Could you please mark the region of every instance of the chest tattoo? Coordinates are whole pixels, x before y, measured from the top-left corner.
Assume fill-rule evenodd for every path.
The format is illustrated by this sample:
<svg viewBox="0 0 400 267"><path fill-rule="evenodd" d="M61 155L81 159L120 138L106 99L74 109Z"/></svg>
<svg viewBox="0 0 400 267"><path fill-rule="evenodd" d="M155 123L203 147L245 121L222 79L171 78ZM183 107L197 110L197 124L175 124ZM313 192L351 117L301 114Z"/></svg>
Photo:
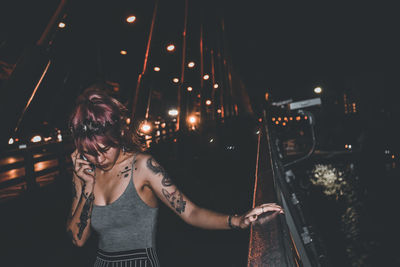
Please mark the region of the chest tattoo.
<svg viewBox="0 0 400 267"><path fill-rule="evenodd" d="M132 163L130 163L129 163L118 172L117 177L120 177L125 178L129 177L129 176L132 171ZM136 160L133 163L134 165L136 161Z"/></svg>

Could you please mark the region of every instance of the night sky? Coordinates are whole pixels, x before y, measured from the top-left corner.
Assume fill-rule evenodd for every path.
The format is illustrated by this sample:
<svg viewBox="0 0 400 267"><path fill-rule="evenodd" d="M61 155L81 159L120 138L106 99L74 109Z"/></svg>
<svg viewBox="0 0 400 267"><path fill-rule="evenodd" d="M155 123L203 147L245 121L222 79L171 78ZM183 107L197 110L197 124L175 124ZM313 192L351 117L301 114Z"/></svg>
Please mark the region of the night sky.
<svg viewBox="0 0 400 267"><path fill-rule="evenodd" d="M235 59L236 66L243 74L245 80L249 87L270 89L275 93L287 97L298 91L304 93L320 83L326 83L329 90L343 90L346 80L358 76L373 73L385 76L387 81L397 77L399 55L397 34L399 25L399 19L396 15L394 6L388 4L383 1L378 2L358 1L266 1L261 6L259 1L247 1L248 5L233 4L231 11L227 11L227 16L231 23L230 32L232 49ZM397 84L390 85L399 88Z"/></svg>

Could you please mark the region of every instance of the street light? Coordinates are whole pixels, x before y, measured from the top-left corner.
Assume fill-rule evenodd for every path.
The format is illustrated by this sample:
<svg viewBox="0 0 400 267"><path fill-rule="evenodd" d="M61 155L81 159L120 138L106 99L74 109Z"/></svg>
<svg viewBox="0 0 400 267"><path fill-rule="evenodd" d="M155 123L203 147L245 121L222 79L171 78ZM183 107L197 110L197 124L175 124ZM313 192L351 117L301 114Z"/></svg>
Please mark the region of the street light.
<svg viewBox="0 0 400 267"><path fill-rule="evenodd" d="M193 68L195 65L196 64L192 61L188 63L188 67L191 68Z"/></svg>
<svg viewBox="0 0 400 267"><path fill-rule="evenodd" d="M189 123L193 124L196 123L196 117L192 115L192 117L191 115L188 119Z"/></svg>
<svg viewBox="0 0 400 267"><path fill-rule="evenodd" d="M151 125L146 121L144 121L141 126L141 128L140 126L142 132L148 134L146 133L150 132L151 128Z"/></svg>
<svg viewBox="0 0 400 267"><path fill-rule="evenodd" d="M154 71L159 72L160 71L160 67L156 66L154 67Z"/></svg>
<svg viewBox="0 0 400 267"><path fill-rule="evenodd" d="M66 26L67 25L63 22L60 22L58 25L59 28L65 28Z"/></svg>
<svg viewBox="0 0 400 267"><path fill-rule="evenodd" d="M166 51L173 52L175 49L175 45L171 44L169 44L166 49L168 50Z"/></svg>
<svg viewBox="0 0 400 267"><path fill-rule="evenodd" d="M209 75L207 74L206 73L203 77L204 80L208 80L209 79Z"/></svg>
<svg viewBox="0 0 400 267"><path fill-rule="evenodd" d="M170 109L168 112L169 115L172 116L177 116L178 114L178 110L174 109Z"/></svg>
<svg viewBox="0 0 400 267"><path fill-rule="evenodd" d="M315 89L314 87L314 92L317 94L321 94L322 92L322 88L320 87L316 87Z"/></svg>
<svg viewBox="0 0 400 267"><path fill-rule="evenodd" d="M120 53L122 55L127 55L127 51L125 50L121 50Z"/></svg>
<svg viewBox="0 0 400 267"><path fill-rule="evenodd" d="M128 23L133 23L136 19L136 17L132 15L130 16L128 16L126 20Z"/></svg>

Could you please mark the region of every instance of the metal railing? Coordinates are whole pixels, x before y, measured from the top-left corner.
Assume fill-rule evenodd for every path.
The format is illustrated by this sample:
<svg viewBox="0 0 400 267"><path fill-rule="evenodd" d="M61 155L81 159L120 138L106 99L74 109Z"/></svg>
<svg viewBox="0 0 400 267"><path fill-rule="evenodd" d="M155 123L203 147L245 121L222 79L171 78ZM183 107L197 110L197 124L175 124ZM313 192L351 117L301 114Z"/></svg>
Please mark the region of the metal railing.
<svg viewBox="0 0 400 267"><path fill-rule="evenodd" d="M21 191L30 191L34 190L40 186L38 180L49 175L52 180L58 175L62 175L67 173L70 160L69 156L72 152L73 147L71 142L62 141L64 142L55 142L38 144L20 148L16 148L11 150L5 151L0 154L0 190L12 187L17 185L21 185Z"/></svg>
<svg viewBox="0 0 400 267"><path fill-rule="evenodd" d="M248 267L255 266L326 266L323 261L325 260L324 255L317 248L303 215L302 208L296 196L295 190L291 186L291 170L287 168L291 164L283 164L281 155L279 149L279 140L273 129L268 123L270 121L264 113L264 124L259 128L256 170L253 203L254 207L263 203L272 202L280 204L285 209L285 215L280 215L276 213L263 215L251 228L250 235L248 257Z"/></svg>

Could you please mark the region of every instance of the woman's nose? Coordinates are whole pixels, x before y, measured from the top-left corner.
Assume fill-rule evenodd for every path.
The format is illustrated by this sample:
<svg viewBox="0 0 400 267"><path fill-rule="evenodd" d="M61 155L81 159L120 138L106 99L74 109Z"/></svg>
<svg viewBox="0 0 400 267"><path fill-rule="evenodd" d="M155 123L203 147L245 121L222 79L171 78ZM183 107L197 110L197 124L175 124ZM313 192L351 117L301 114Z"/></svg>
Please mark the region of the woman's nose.
<svg viewBox="0 0 400 267"><path fill-rule="evenodd" d="M97 163L102 163L105 159L104 155L100 154L99 154L96 159L97 161Z"/></svg>

